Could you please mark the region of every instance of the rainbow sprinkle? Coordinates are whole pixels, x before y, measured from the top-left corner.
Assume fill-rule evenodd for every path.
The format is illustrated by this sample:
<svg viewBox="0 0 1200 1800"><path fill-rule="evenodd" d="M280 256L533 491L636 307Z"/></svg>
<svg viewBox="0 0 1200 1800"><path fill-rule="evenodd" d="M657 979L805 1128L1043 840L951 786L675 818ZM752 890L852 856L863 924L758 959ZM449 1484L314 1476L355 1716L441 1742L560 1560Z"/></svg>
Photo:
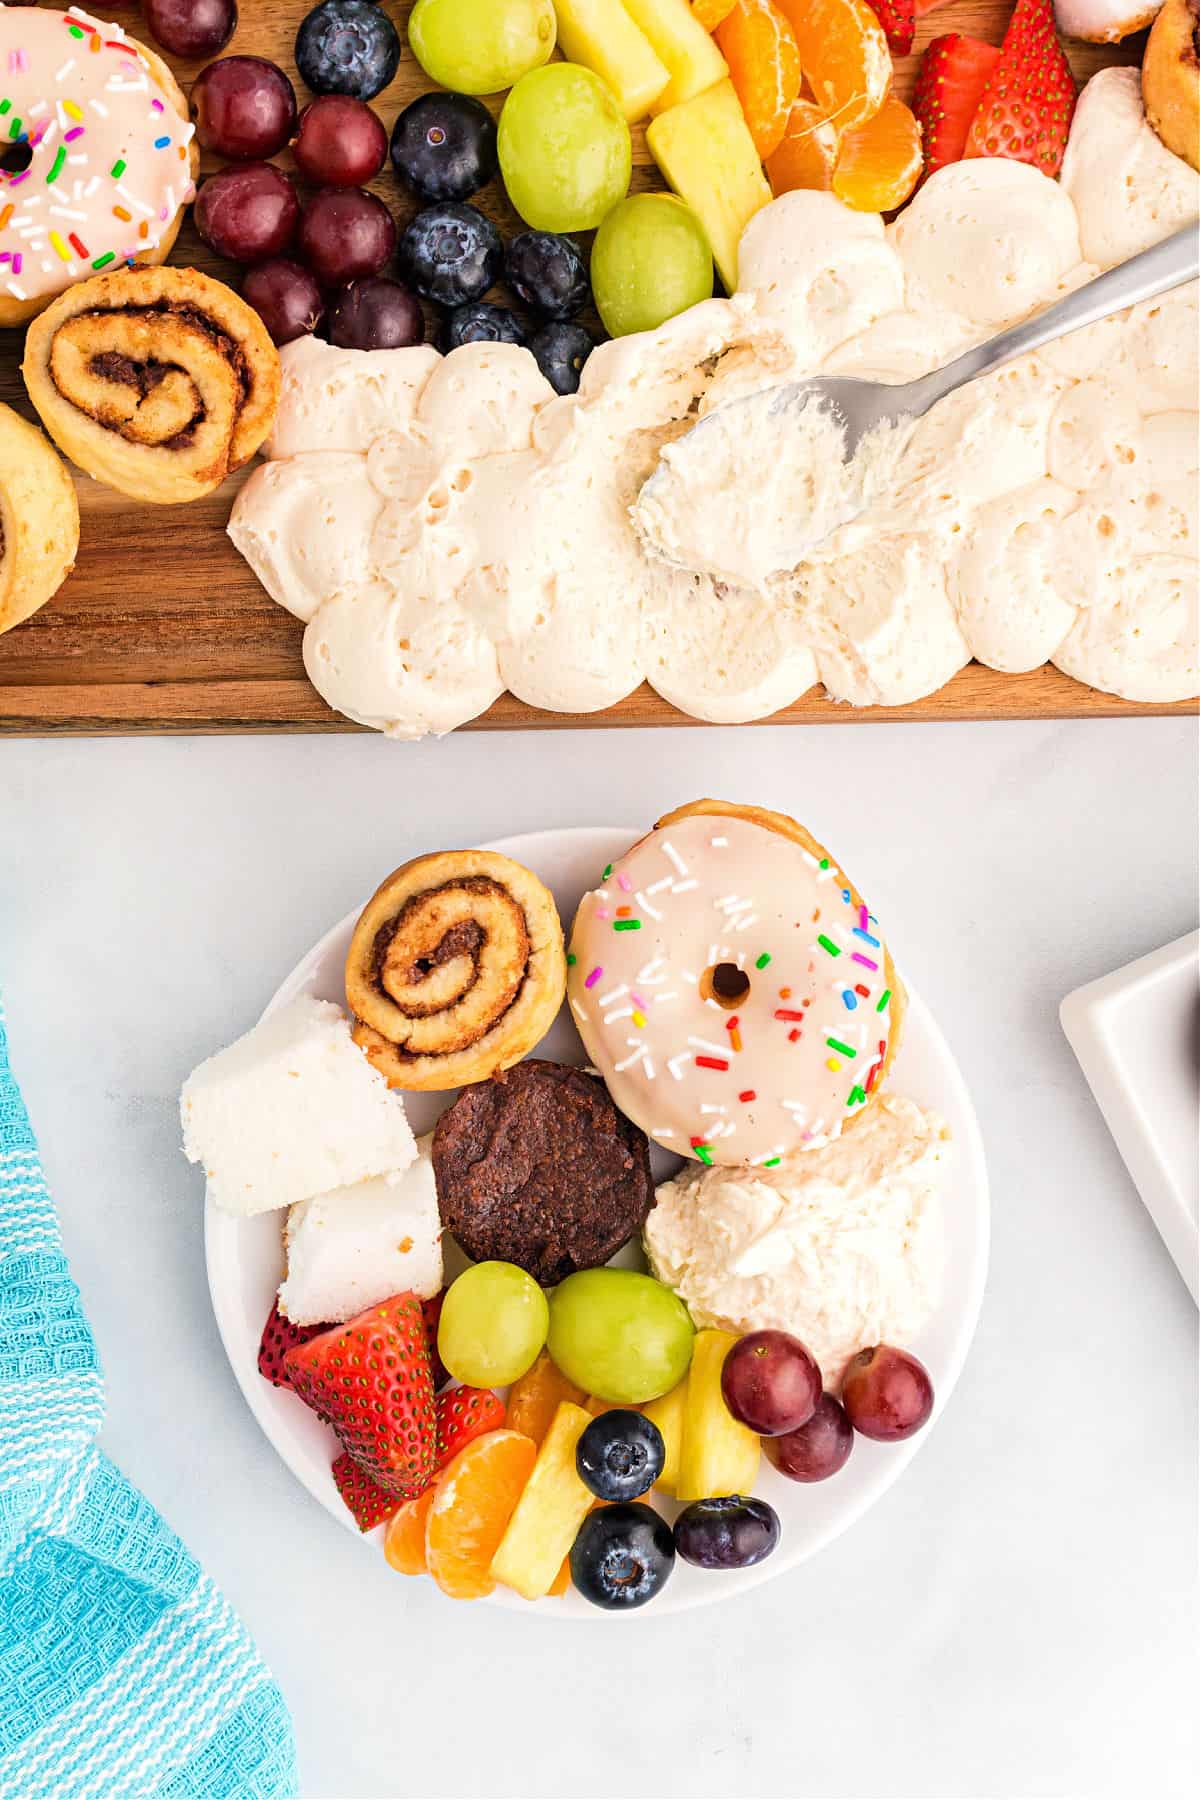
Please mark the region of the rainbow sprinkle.
<svg viewBox="0 0 1200 1800"><path fill-rule="evenodd" d="M771 960L771 953L763 952L755 961L755 968L759 970L765 969L769 964Z"/></svg>
<svg viewBox="0 0 1200 1800"><path fill-rule="evenodd" d="M830 955L834 957L840 956L841 952L841 948L831 940L824 934L819 934L817 940L818 945Z"/></svg>
<svg viewBox="0 0 1200 1800"><path fill-rule="evenodd" d="M858 1051L831 1036L826 1039L827 1046L839 1054L851 1059L856 1057Z"/></svg>
<svg viewBox="0 0 1200 1800"><path fill-rule="evenodd" d="M641 921L634 919L619 919L613 922L613 931L628 931L641 929Z"/></svg>

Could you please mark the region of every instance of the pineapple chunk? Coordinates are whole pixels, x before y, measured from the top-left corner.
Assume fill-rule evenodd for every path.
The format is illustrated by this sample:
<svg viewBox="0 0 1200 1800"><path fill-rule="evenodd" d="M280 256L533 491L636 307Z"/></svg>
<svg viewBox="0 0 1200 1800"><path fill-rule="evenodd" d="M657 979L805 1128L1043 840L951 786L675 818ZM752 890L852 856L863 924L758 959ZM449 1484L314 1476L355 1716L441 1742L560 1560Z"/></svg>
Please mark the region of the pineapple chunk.
<svg viewBox="0 0 1200 1800"><path fill-rule="evenodd" d="M727 75L727 65L715 43L693 13L687 0L623 0L625 10L648 40L657 56L669 71L670 81L657 97L652 108L656 114L693 98Z"/></svg>
<svg viewBox="0 0 1200 1800"><path fill-rule="evenodd" d="M698 216L708 236L714 259L728 294L736 291L738 274L737 253L740 237L749 220L773 198L732 83L725 79L702 94L655 117L646 130L647 145L669 185Z"/></svg>
<svg viewBox="0 0 1200 1800"><path fill-rule="evenodd" d="M665 1395L644 1405L642 1409L646 1417L657 1426L664 1440L665 1452L664 1468L654 1486L668 1494L674 1494L678 1477L683 1431L683 1421L688 1382L686 1377Z"/></svg>
<svg viewBox="0 0 1200 1800"><path fill-rule="evenodd" d="M737 1339L734 1334L708 1328L697 1333L692 1363L686 1380L682 1440L675 1497L682 1502L752 1492L759 1468L760 1444L758 1436L731 1416L721 1393L721 1374L725 1357Z"/></svg>
<svg viewBox="0 0 1200 1800"><path fill-rule="evenodd" d="M554 0L558 27L557 41L566 58L595 72L616 97L629 124L646 117L652 103L670 83L671 74L620 0Z"/></svg>
<svg viewBox="0 0 1200 1800"><path fill-rule="evenodd" d="M490 1566L490 1575L527 1599L535 1600L549 1594L594 1498L576 1471L576 1444L593 1417L586 1409L566 1400L560 1404L538 1454L536 1463Z"/></svg>

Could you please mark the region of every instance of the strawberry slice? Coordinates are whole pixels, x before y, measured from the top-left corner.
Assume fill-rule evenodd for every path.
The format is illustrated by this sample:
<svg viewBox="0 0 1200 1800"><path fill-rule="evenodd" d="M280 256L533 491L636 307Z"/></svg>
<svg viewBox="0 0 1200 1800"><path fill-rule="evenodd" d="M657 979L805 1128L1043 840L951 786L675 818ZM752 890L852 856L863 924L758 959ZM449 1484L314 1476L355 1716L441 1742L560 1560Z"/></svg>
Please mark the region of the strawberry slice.
<svg viewBox="0 0 1200 1800"><path fill-rule="evenodd" d="M437 1347L438 1328L445 1295L445 1290L423 1301L422 1307L428 1341L434 1391L439 1392L450 1379L449 1374L441 1360Z"/></svg>
<svg viewBox="0 0 1200 1800"><path fill-rule="evenodd" d="M972 122L989 79L1001 59L1001 49L963 34L948 34L934 38L925 51L920 64L912 106L921 127L925 165L923 179L963 156Z"/></svg>
<svg viewBox="0 0 1200 1800"><path fill-rule="evenodd" d="M916 0L868 0L884 31L889 48L894 54L907 55L912 48L915 26Z"/></svg>
<svg viewBox="0 0 1200 1800"><path fill-rule="evenodd" d="M491 1390L462 1386L438 1395L435 1402L437 1425L437 1468L442 1469L472 1439L486 1432L501 1428L505 1424L506 1411L504 1403Z"/></svg>
<svg viewBox="0 0 1200 1800"><path fill-rule="evenodd" d="M326 1324L297 1326L281 1314L276 1300L273 1305L263 1330L257 1359L259 1373L276 1387L290 1388L292 1384L284 1366L284 1359L290 1350L309 1341L317 1335L330 1329Z"/></svg>
<svg viewBox="0 0 1200 1800"><path fill-rule="evenodd" d="M343 1452L332 1464L332 1473L340 1495L355 1519L361 1532L369 1532L396 1512L399 1503L396 1495L381 1488L354 1460L347 1452Z"/></svg>
<svg viewBox="0 0 1200 1800"><path fill-rule="evenodd" d="M1075 82L1055 30L1052 0L1018 0L1001 47L1001 56L984 90L968 136L965 157L997 157L1029 163L1051 179L1059 175L1076 100Z"/></svg>
<svg viewBox="0 0 1200 1800"><path fill-rule="evenodd" d="M417 1495L427 1486L435 1468L436 1424L428 1343L420 1298L404 1292L294 1348L285 1355L284 1369L298 1395L330 1424L351 1456L381 1487L402 1499Z"/></svg>

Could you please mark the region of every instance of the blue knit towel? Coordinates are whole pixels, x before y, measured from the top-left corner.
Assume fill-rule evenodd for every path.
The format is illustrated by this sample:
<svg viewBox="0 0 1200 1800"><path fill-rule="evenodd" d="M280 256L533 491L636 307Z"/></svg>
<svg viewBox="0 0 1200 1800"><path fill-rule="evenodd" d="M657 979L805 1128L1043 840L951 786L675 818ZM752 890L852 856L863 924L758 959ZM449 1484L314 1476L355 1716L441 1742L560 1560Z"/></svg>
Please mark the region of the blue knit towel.
<svg viewBox="0 0 1200 1800"><path fill-rule="evenodd" d="M291 1725L281 1696L238 1617L152 1506L94 1446L105 1408L97 1349L68 1269L31 1126L8 1062L3 1010L0 1006L0 1795L9 1800L137 1800L154 1795L227 1800L279 1800L297 1793Z"/></svg>

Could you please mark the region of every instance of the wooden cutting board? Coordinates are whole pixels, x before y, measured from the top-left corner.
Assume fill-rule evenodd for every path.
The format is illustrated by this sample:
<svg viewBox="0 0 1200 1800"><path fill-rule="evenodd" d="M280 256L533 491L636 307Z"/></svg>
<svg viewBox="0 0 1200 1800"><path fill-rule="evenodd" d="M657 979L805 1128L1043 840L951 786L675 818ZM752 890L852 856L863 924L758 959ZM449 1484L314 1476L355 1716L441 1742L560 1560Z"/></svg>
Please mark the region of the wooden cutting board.
<svg viewBox="0 0 1200 1800"><path fill-rule="evenodd" d="M83 535L76 570L52 603L0 640L0 731L8 734L355 730L327 708L305 679L301 658L302 626L268 597L224 533L238 478L205 502L174 508L141 506L78 474ZM906 708L858 710L836 705L815 690L777 716L789 721L1030 717L1107 717L1191 708L1136 707L1083 687L1049 667L1015 678L972 664L935 696ZM484 727L685 724L690 721L645 687L608 712L583 716L541 713L505 695L478 724ZM285 0L242 0L240 28L226 52L264 55L285 66L305 99L291 56L295 32L308 7ZM940 32L959 29L999 43L1011 8L1007 0L957 0L920 24L916 50ZM389 127L400 108L429 85L406 46L395 81L374 103ZM0 332L0 397L31 417L20 376L21 335ZM1080 81L1110 61L1139 61L1142 39L1111 50L1073 44L1070 58ZM173 256L237 284L237 274L202 245L187 223ZM510 233L520 228L496 182L478 201ZM387 170L376 186L402 221L416 208ZM659 185L640 131L635 131L635 189ZM915 54L898 64L896 86L908 98L918 62ZM112 10L135 35L141 27L137 11L126 4ZM384 0L401 31L411 6ZM200 65L182 64L176 70L186 89Z"/></svg>

